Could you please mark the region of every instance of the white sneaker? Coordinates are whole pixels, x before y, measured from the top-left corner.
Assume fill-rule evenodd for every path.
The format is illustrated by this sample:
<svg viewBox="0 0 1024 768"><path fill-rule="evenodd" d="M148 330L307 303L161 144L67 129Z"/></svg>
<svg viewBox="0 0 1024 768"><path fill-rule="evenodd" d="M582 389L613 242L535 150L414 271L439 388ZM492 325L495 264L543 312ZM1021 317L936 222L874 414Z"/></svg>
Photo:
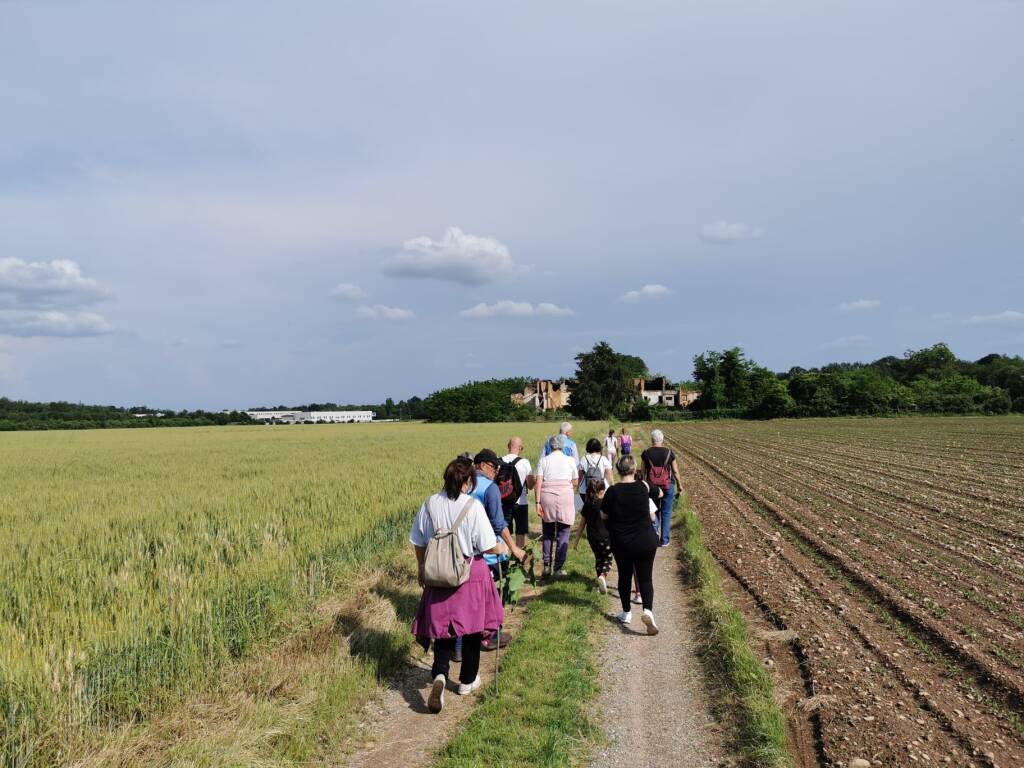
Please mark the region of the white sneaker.
<svg viewBox="0 0 1024 768"><path fill-rule="evenodd" d="M642 616L642 621L646 626L648 635L653 636L658 634L659 630L655 622L652 611L645 609Z"/></svg>
<svg viewBox="0 0 1024 768"><path fill-rule="evenodd" d="M446 679L444 675L437 675L434 679L427 701L427 705L430 712L434 713L438 713L442 711L444 704L444 694L446 683Z"/></svg>
<svg viewBox="0 0 1024 768"><path fill-rule="evenodd" d="M479 689L481 685L481 679L478 674L474 681L470 684L460 683L457 693L460 695L467 695Z"/></svg>
<svg viewBox="0 0 1024 768"><path fill-rule="evenodd" d="M629 624L631 621L632 615L631 611L625 611L618 614L617 618L620 623L624 625Z"/></svg>
<svg viewBox="0 0 1024 768"><path fill-rule="evenodd" d="M597 577L598 589L599 594L605 594L607 591L607 584L605 576L603 575Z"/></svg>
<svg viewBox="0 0 1024 768"><path fill-rule="evenodd" d="M557 577L562 578L560 577L565 577L567 574L565 570L560 568L561 569L556 570L554 575Z"/></svg>
<svg viewBox="0 0 1024 768"><path fill-rule="evenodd" d="M631 599L631 603L638 605L642 604L642 600L639 594L634 593Z"/></svg>

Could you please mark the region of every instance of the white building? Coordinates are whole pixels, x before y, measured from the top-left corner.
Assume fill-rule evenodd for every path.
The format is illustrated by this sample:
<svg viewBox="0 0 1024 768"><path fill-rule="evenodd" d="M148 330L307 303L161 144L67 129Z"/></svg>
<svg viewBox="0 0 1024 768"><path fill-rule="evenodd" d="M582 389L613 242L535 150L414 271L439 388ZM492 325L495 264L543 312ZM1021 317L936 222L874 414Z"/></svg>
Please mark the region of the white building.
<svg viewBox="0 0 1024 768"><path fill-rule="evenodd" d="M370 411L322 411L318 412L306 411L246 411L250 418L257 421L287 424L304 423L368 423L373 421L374 413Z"/></svg>

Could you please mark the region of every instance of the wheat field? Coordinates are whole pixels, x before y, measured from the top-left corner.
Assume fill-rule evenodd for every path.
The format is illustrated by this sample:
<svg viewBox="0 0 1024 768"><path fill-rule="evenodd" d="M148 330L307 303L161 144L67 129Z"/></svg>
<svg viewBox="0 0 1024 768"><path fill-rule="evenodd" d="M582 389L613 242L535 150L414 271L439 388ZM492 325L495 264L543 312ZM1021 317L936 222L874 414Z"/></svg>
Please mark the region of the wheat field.
<svg viewBox="0 0 1024 768"><path fill-rule="evenodd" d="M16 433L0 436L0 630L0 766L38 766L63 762L105 729L141 721L215 679L217 669L271 642L290 618L345 587L339 581L345 563L357 562L404 537L413 513L426 494L438 488L444 464L459 452L489 446L501 453L510 434L521 434L531 460L553 427L549 424L477 425L370 424L326 426L209 428Z"/></svg>

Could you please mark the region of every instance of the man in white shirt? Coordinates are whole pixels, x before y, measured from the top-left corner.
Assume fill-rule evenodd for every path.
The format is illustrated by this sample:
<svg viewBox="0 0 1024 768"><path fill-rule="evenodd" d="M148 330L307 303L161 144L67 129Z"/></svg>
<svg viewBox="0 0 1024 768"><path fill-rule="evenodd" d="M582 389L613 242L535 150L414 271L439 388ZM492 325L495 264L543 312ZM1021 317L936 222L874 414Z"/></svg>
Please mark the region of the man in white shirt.
<svg viewBox="0 0 1024 768"><path fill-rule="evenodd" d="M535 487L535 480L530 462L522 456L524 445L521 437L512 437L508 443L508 453L500 459L506 464L513 465L512 470L518 475L521 492L503 511L510 532L515 535L516 546L522 549L525 545L529 522L529 512L528 493Z"/></svg>

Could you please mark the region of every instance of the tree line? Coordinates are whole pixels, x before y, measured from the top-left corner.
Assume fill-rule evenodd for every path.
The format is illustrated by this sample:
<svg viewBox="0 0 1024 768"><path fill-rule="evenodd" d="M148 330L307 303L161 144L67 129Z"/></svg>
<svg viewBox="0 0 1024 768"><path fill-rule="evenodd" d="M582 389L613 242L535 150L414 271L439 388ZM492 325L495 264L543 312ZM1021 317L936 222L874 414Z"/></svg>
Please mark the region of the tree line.
<svg viewBox="0 0 1024 768"><path fill-rule="evenodd" d="M888 415L905 413L966 414L996 414L1024 411L1024 358L992 354L973 362L958 359L945 343L918 350L908 350L902 357L888 356L870 363L835 363L812 369L795 367L784 373L775 373L746 358L741 348L706 352L694 358L694 376L702 393L690 409L704 417L766 418Z"/></svg>
<svg viewBox="0 0 1024 768"><path fill-rule="evenodd" d="M131 428L193 426L208 426L252 423L245 411L213 412L202 410L157 410L142 406L123 408L115 406L87 405L65 402L36 403L0 397L0 431L68 429Z"/></svg>
<svg viewBox="0 0 1024 768"><path fill-rule="evenodd" d="M424 417L432 421L461 422L488 421L516 421L572 416L594 420L617 419L655 422L675 418L737 418L766 419L784 417L875 416L907 413L978 414L1024 413L1024 358L993 353L973 362L958 359L945 343L866 363L833 363L817 368L796 367L779 374L747 358L741 348L705 352L694 357L692 380L680 384L701 394L686 411L648 404L638 393L634 380L655 378L641 357L616 352L607 342L599 342L589 351L577 354L575 375L568 381L571 393L568 411L540 414L534 407L514 405L510 396L536 380L530 376L471 382L432 393L424 401Z"/></svg>

